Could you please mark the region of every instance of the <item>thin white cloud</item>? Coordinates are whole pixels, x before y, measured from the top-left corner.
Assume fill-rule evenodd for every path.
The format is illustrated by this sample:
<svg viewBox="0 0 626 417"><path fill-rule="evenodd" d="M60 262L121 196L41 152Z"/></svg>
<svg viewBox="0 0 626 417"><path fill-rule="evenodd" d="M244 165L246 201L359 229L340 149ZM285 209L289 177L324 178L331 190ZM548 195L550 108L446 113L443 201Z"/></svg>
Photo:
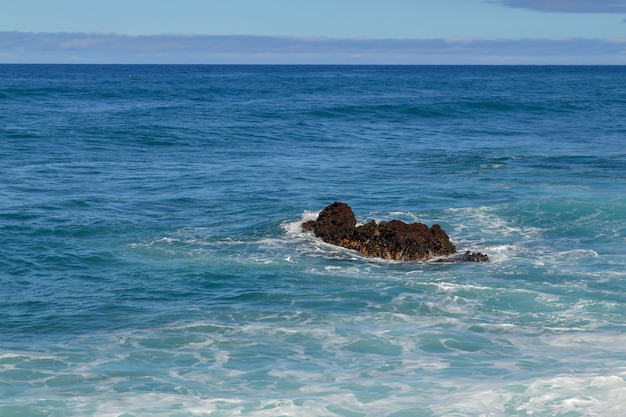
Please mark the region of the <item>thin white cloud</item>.
<svg viewBox="0 0 626 417"><path fill-rule="evenodd" d="M0 32L0 63L196 63L311 64L520 64L626 64L626 43L618 41L585 39L556 40L534 39L511 40L451 39L354 39L253 36L167 35L131 36L117 34Z"/></svg>
<svg viewBox="0 0 626 417"><path fill-rule="evenodd" d="M607 13L626 14L626 0L496 0L495 2L500 3L506 6L517 8L522 8L542 12L571 13Z"/></svg>

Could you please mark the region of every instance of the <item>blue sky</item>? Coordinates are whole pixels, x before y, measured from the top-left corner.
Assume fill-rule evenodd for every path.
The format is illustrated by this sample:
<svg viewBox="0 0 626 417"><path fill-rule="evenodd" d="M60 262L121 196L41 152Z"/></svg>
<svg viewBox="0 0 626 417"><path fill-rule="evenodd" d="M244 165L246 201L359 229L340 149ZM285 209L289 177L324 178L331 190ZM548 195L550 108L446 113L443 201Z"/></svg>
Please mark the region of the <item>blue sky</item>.
<svg viewBox="0 0 626 417"><path fill-rule="evenodd" d="M460 64L626 64L626 0L290 0L178 0L174 1L142 0L21 0L3 2L0 6L0 62L167 63L286 63Z"/></svg>

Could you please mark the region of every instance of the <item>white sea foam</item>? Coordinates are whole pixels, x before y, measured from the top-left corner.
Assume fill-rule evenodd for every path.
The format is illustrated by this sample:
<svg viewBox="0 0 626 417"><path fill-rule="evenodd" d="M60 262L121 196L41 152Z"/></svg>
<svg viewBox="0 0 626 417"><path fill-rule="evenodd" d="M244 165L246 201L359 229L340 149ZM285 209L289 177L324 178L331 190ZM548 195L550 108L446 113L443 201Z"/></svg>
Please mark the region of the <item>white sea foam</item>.
<svg viewBox="0 0 626 417"><path fill-rule="evenodd" d="M591 249L574 249L559 253L558 256L564 257L567 261L572 260L578 261L583 260L590 258L594 258L600 256L597 252Z"/></svg>
<svg viewBox="0 0 626 417"><path fill-rule="evenodd" d="M451 208L447 210L451 219L450 222L454 221L454 229L468 235L469 238L475 238L477 234L482 239L499 240L503 237L512 237L518 240L535 238L541 233L541 229L537 227L514 224L512 219L496 214L496 207L483 206L478 207L460 208Z"/></svg>
<svg viewBox="0 0 626 417"><path fill-rule="evenodd" d="M626 394L626 370L615 368L607 375L560 375L518 380L512 377L488 380L480 377L480 372L493 369L514 374L520 373L516 361L540 360L548 355L592 370L594 361L602 362L605 356L598 358L598 346L606 353L619 351L626 341L623 335L569 330L545 332L504 323L483 323L481 331L467 340L453 329L463 327L463 320L415 314L392 314L383 312L354 317L339 315L331 322L311 322L291 325L278 314L265 314L250 322L226 324L215 320L184 321L145 333L127 332L110 338L110 345L100 343L100 356L81 364L64 361L64 367L46 373L32 384L55 384L59 377L74 375L99 386L97 391L60 398L69 415L119 416L125 414L163 416L177 414L194 416L219 415L338 415L355 413L373 417L420 410L427 415L557 415L569 412L595 416L618 416ZM115 367L123 370L139 358L155 366L168 356L177 366L143 377L104 375L93 370ZM181 344L146 349L144 338L159 340L159 332L202 335L208 343L192 338ZM265 360L252 368L237 366L242 348ZM272 340L279 344L283 353L271 361L263 355L263 344ZM406 292L394 297L391 305L423 300L425 294ZM524 357L501 358L501 352L492 357L488 353L500 347L520 349ZM475 367L478 379L464 379L461 359ZM427 337L440 346L439 350L423 350L421 343ZM143 383L161 387L163 392L140 392ZM256 389L246 383L251 378L266 387ZM11 360L19 356L7 351L0 358ZM251 376L265 369L269 379ZM401 347L400 354L388 355L393 346ZM446 291L463 287L444 284ZM137 387L126 392L119 392L126 386Z"/></svg>
<svg viewBox="0 0 626 417"><path fill-rule="evenodd" d="M496 381L490 384L479 381L430 383L419 384L382 379L369 382L346 375L336 381L328 381L324 374L312 375L312 383L301 386L293 399L276 394L246 399L245 391L228 395L196 395L183 387L174 387L172 393L146 393L136 392L116 393L107 391L94 393L89 396L74 395L63 400L69 416L90 415L101 417L117 417L123 415L140 415L163 416L175 415L204 416L214 415L231 416L246 414L257 417L266 416L319 416L358 415L375 417L393 415L474 416L563 415L580 415L596 417L618 417L622 415L626 389L623 375L566 375L507 384ZM287 380L303 380L305 375L297 373L271 373L277 378Z"/></svg>
<svg viewBox="0 0 626 417"><path fill-rule="evenodd" d="M515 410L535 414L541 414L549 410L553 415L571 413L587 416L623 416L623 405L626 398L626 383L623 375L608 375L606 376L563 376L547 379L540 379L530 384L526 389L523 398L512 398L512 402L515 406Z"/></svg>
<svg viewBox="0 0 626 417"><path fill-rule="evenodd" d="M302 224L308 221L312 220L316 220L320 212L304 211L300 220L295 221L291 221L285 222L281 224L282 227L289 236L298 236L303 233Z"/></svg>
<svg viewBox="0 0 626 417"><path fill-rule="evenodd" d="M499 163L494 163L490 164L481 164L480 167L482 169L497 169L505 167L505 164Z"/></svg>

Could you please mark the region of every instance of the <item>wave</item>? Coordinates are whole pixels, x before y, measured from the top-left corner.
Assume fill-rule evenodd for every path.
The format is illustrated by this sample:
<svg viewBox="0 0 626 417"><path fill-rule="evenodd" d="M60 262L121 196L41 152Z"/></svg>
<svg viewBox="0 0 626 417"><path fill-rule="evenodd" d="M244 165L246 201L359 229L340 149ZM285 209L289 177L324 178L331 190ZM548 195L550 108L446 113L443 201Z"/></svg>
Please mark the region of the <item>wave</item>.
<svg viewBox="0 0 626 417"><path fill-rule="evenodd" d="M457 330L451 325L450 314L468 314L433 310L432 316L422 314L382 313L364 315L332 314L322 320L306 311L295 311L289 316L260 313L259 317L242 321L189 318L147 331L130 330L87 334L64 345L62 350L0 354L0 381L8 384L30 382L29 390L21 393L19 403L0 401L0 413L39 414L46 410L69 415L115 416L126 413L160 416L175 414L200 415L204 414L269 416L278 414L306 416L335 415L391 416L400 415L492 415L517 416L521 414L612 416L620 415L626 383L626 370L605 364L606 356L613 357L624 343L624 336L607 332L590 334L578 331L533 331L505 323L489 322L481 329ZM404 294L403 298L418 301L419 293ZM568 364L578 363L577 372L572 374Z"/></svg>

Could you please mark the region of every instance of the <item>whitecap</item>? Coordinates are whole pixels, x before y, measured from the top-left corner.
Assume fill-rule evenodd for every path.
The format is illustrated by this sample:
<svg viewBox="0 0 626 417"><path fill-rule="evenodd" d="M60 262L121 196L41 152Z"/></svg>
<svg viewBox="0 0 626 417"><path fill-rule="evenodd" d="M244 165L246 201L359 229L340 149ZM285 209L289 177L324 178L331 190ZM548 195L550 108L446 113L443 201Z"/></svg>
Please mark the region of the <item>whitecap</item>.
<svg viewBox="0 0 626 417"><path fill-rule="evenodd" d="M460 380L450 389L451 394L441 395L434 401L430 408L434 415L459 416L474 415L479 416L524 415L540 415L615 416L623 416L623 405L626 398L626 384L623 372L611 375L565 375L507 384L503 386L497 383L491 384L476 382L464 384Z"/></svg>
<svg viewBox="0 0 626 417"><path fill-rule="evenodd" d="M598 257L599 255L597 252L591 249L574 249L558 253L557 255L571 260L582 260L590 258Z"/></svg>
<svg viewBox="0 0 626 417"><path fill-rule="evenodd" d="M294 221L287 221L282 223L281 226L285 231L287 235L292 237L299 236L303 233L302 226L305 222L312 220L316 220L320 212L304 211L302 215L301 219Z"/></svg>
<svg viewBox="0 0 626 417"><path fill-rule="evenodd" d="M493 163L489 164L481 164L480 167L482 169L497 169L505 167L505 164L499 163Z"/></svg>

